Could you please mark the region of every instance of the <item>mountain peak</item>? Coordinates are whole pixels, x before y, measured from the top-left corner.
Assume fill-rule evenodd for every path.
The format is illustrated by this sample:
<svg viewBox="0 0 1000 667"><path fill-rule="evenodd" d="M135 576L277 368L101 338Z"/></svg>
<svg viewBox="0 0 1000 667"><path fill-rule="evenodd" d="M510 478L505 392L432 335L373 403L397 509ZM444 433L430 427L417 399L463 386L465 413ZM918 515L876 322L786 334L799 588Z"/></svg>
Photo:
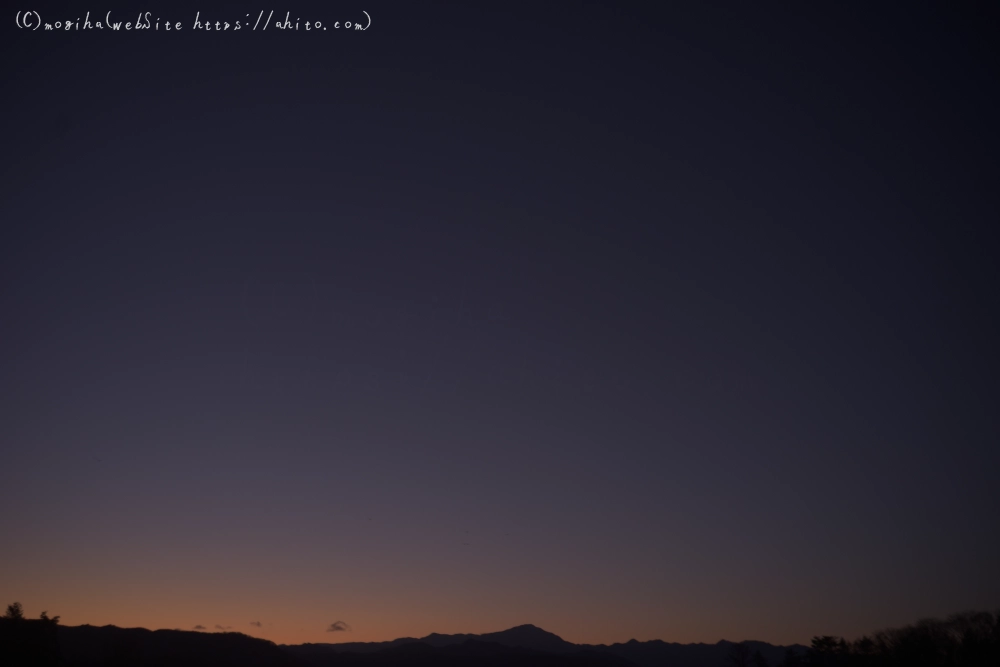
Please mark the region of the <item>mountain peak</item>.
<svg viewBox="0 0 1000 667"><path fill-rule="evenodd" d="M484 634L479 636L482 640L500 643L505 645L554 652L565 652L575 650L576 646L564 640L556 634L547 631L532 624L523 624L503 631Z"/></svg>

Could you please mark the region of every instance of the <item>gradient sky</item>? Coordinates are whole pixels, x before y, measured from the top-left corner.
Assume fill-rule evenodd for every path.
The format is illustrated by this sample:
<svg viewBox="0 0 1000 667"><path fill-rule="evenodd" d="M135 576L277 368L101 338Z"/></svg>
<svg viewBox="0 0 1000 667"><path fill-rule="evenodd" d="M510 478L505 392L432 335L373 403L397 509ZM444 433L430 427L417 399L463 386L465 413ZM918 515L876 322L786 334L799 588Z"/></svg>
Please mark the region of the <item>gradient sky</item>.
<svg viewBox="0 0 1000 667"><path fill-rule="evenodd" d="M225 626L282 643L380 640L437 633L490 632L530 622L574 642L759 640L806 643L814 634L856 635L920 618L1000 606L997 269L996 17L942 3L531 3L329 2L280 6L147 2L140 10L184 24L181 33L28 32L15 28L15 6L3 15L3 196L0 202L0 601L62 616L62 623L177 628ZM262 10L325 22L373 19L366 32L195 32L194 17L236 21ZM140 7L110 3L38 4L45 22ZM352 630L326 633L340 619Z"/></svg>

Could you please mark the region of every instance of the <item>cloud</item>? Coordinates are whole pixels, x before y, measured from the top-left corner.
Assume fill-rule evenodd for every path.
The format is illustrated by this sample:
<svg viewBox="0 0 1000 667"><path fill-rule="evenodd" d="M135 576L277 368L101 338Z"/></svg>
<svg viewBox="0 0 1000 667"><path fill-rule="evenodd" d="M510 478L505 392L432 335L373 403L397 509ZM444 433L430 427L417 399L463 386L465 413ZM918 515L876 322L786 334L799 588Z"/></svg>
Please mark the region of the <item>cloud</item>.
<svg viewBox="0 0 1000 667"><path fill-rule="evenodd" d="M217 624L216 623L215 628L215 629L220 630L227 630L231 629L231 626L224 626Z"/></svg>
<svg viewBox="0 0 1000 667"><path fill-rule="evenodd" d="M338 620L330 625L326 630L326 632L331 632L348 631L352 629L347 623Z"/></svg>
<svg viewBox="0 0 1000 667"><path fill-rule="evenodd" d="M203 630L207 629L203 626L199 624L200 625L195 625L193 629L196 630Z"/></svg>
<svg viewBox="0 0 1000 667"><path fill-rule="evenodd" d="M254 626L260 628L262 627L262 623L259 621L254 621L249 623L251 624L249 625Z"/></svg>

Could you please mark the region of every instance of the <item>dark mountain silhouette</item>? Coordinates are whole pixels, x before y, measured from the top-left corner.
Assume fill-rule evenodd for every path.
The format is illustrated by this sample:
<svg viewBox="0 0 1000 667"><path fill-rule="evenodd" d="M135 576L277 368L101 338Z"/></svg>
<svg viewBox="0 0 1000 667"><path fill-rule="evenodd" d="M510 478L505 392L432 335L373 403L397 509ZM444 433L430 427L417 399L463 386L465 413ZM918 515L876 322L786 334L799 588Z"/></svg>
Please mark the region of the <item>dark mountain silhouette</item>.
<svg viewBox="0 0 1000 667"><path fill-rule="evenodd" d="M733 643L724 641L714 644L684 644L669 643L658 640L643 642L633 641L609 645L586 645L574 644L533 625L526 624L503 631L479 635L467 634L448 635L433 633L420 639L402 638L386 642L365 643L311 644L284 647L295 655L305 658L313 665L372 664L359 662L343 663L331 659L334 654L359 654L428 655L436 655L428 649L438 648L467 647L480 645L540 652L555 657L564 657L580 660L610 661L642 667L717 667L726 664ZM752 652L759 651L770 664L777 665L784 657L789 648L798 653L804 653L808 648L799 644L791 647L775 646L762 642L745 642ZM529 654L513 654L508 651L502 655L516 660L516 665ZM446 652L437 655L450 655ZM466 655L460 652L453 655Z"/></svg>
<svg viewBox="0 0 1000 667"><path fill-rule="evenodd" d="M507 630L479 635L464 634L448 635L433 633L419 640L433 646L446 646L471 640L499 644L505 646L532 649L554 653L561 653L579 650L579 646L566 641L554 634L530 624L525 624Z"/></svg>
<svg viewBox="0 0 1000 667"><path fill-rule="evenodd" d="M966 612L943 620L929 619L901 628L888 629L849 642L840 637L816 636L809 647L798 645L786 647L753 641L685 645L657 640L599 645L573 644L530 624L495 633L447 635L434 633L421 639L401 638L390 642L284 645L234 632L215 633L92 626L59 627L59 616L25 619L20 604L14 603L0 620L0 666L24 667L440 667L720 667L724 665L790 667L997 667L1000 663L1000 612Z"/></svg>
<svg viewBox="0 0 1000 667"><path fill-rule="evenodd" d="M352 642L330 643L308 643L300 645L281 645L287 649L296 649L297 653L305 652L318 654L339 653L371 653L406 644L426 643L417 638L406 637L382 642Z"/></svg>
<svg viewBox="0 0 1000 667"><path fill-rule="evenodd" d="M464 643L469 640L474 640L507 646L533 649L555 653L578 651L580 647L564 640L554 634L530 624L526 624L502 631L479 635L471 634L445 634L433 633L422 638L401 638L384 642L352 642L325 644L309 644L305 646L323 647L327 650L342 652L369 653L404 644L420 643L435 647L441 647Z"/></svg>
<svg viewBox="0 0 1000 667"><path fill-rule="evenodd" d="M420 640L403 642L376 651L362 652L349 652L322 650L318 645L286 646L285 649L301 658L313 667L508 667L514 665L521 667L636 667L633 663L611 655L602 655L576 648L574 653L554 653L474 639L465 639L458 642L435 646ZM437 640L446 636L438 635Z"/></svg>
<svg viewBox="0 0 1000 667"><path fill-rule="evenodd" d="M238 633L210 633L190 631L162 630L153 631L141 628L98 627L97 626L58 627L58 642L63 661L60 667L171 667L185 665L192 667L303 667L303 662L272 642Z"/></svg>

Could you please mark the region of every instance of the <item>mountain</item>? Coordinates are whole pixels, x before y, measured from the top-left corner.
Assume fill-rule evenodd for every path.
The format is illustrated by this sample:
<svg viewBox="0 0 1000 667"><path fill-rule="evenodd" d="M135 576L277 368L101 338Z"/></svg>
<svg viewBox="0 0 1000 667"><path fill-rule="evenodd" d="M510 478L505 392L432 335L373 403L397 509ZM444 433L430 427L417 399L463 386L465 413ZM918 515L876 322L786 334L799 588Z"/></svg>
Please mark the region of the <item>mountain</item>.
<svg viewBox="0 0 1000 667"><path fill-rule="evenodd" d="M302 660L282 649L272 642L238 633L211 633L170 630L151 631L143 628L120 628L113 626L84 626L60 626L57 633L59 649L62 657L61 667L116 667L120 666L165 667L184 666L195 667L304 667Z"/></svg>
<svg viewBox="0 0 1000 667"><path fill-rule="evenodd" d="M13 622L0 619L0 665L79 667L428 667L649 667L717 667L726 663L733 643L683 645L658 641L630 642L608 645L576 645L533 625L523 625L494 633L445 635L434 633L420 639L402 638L387 642L363 643L282 645L236 632L216 633L91 626L59 626L50 622L28 620ZM759 650L771 664L779 664L786 649L761 642L748 642L751 652ZM795 646L800 653L806 647Z"/></svg>
<svg viewBox="0 0 1000 667"><path fill-rule="evenodd" d="M554 634L530 624L525 624L507 630L479 635L464 634L450 635L445 635L434 633L423 638L419 641L435 646L446 646L471 640L500 644L504 646L525 648L554 653L563 653L580 650L578 646L566 641Z"/></svg>
<svg viewBox="0 0 1000 667"><path fill-rule="evenodd" d="M401 642L380 650L361 653L317 650L316 644L307 649L303 646L285 646L286 650L302 659L312 667L507 667L514 665L521 667L637 667L632 663L612 655L603 655L579 649L574 653L554 653L528 648L511 646L473 639L435 646L421 641Z"/></svg>
<svg viewBox="0 0 1000 667"><path fill-rule="evenodd" d="M574 644L533 625L528 624L493 633L448 635L433 633L420 639L402 638L385 642L325 644L309 644L282 647L318 667L326 665L374 665L387 655L410 659L422 656L427 658L444 659L466 656L471 649L489 646L492 655L515 661L502 664L528 664L522 661L539 654L569 660L569 664L583 664L579 661L610 661L616 664L638 667L717 667L726 662L733 644L724 640L714 644L676 644L657 640L641 642L635 640L611 645L594 645ZM776 646L763 642L747 642L752 652L759 650L771 665L781 662L788 647L800 654L805 652L806 646L796 645L790 647ZM356 657L364 654L380 656L368 662ZM434 652L435 648L453 650ZM521 650L518 654L511 653L510 649Z"/></svg>
<svg viewBox="0 0 1000 667"><path fill-rule="evenodd" d="M371 653L402 645L415 643L426 644L419 639L406 637L382 642L352 642L330 643L309 643L298 645L282 645L282 648L293 650L297 654L326 654L331 652L342 653Z"/></svg>
<svg viewBox="0 0 1000 667"><path fill-rule="evenodd" d="M578 651L580 647L564 640L554 634L530 624L525 624L507 630L479 635L471 634L446 634L432 633L422 638L401 638L384 642L351 642L328 644L306 644L301 646L314 647L318 652L329 651L361 653L370 653L405 644L420 643L435 647L443 647L462 643L471 640L493 643L505 646L526 648L555 653Z"/></svg>

